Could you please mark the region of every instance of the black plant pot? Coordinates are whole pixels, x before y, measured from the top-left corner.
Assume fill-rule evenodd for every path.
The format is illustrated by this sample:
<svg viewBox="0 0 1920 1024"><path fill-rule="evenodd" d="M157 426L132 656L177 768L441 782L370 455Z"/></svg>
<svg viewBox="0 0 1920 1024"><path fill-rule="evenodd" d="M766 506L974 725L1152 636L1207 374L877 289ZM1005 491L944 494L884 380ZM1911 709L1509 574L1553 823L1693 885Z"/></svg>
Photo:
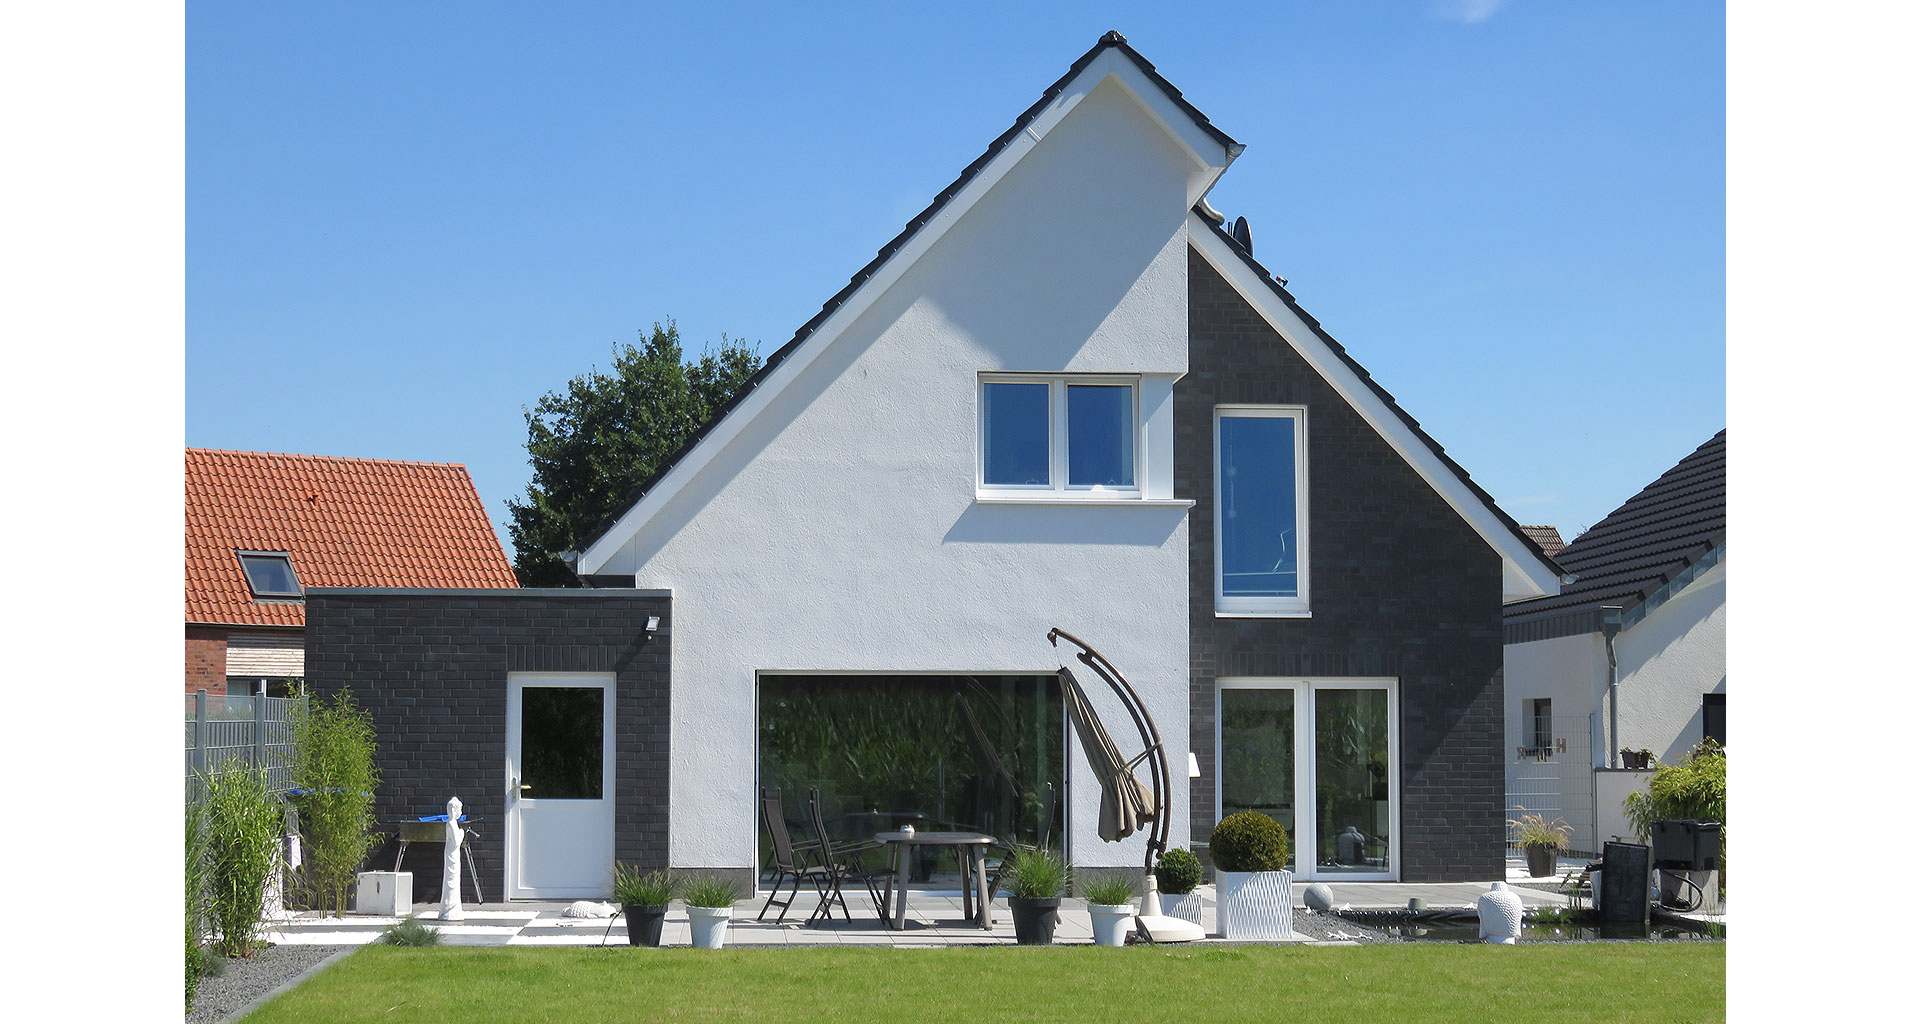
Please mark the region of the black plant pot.
<svg viewBox="0 0 1920 1024"><path fill-rule="evenodd" d="M1557 872L1557 849L1551 846L1531 845L1524 848L1530 877L1551 877Z"/></svg>
<svg viewBox="0 0 1920 1024"><path fill-rule="evenodd" d="M1030 898L1010 897L1008 901L1015 930L1017 943L1021 945L1047 945L1052 943L1059 916L1060 898Z"/></svg>
<svg viewBox="0 0 1920 1024"><path fill-rule="evenodd" d="M668 905L650 905L624 904L621 908L626 919L629 943L636 946L660 947L663 925Z"/></svg>

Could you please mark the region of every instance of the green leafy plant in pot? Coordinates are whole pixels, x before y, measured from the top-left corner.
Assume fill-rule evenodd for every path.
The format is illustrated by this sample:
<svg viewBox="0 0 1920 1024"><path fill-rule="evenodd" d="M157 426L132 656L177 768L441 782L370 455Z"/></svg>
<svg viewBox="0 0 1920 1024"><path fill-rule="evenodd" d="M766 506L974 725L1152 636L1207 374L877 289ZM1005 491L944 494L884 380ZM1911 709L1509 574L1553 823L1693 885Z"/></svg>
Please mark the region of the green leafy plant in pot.
<svg viewBox="0 0 1920 1024"><path fill-rule="evenodd" d="M630 945L656 947L660 945L664 920L679 883L663 870L644 872L632 865L617 862L614 872L613 894L625 917Z"/></svg>
<svg viewBox="0 0 1920 1024"><path fill-rule="evenodd" d="M1558 851L1569 847L1573 827L1562 817L1548 823L1540 813L1527 813L1516 819L1509 819L1505 822L1513 832L1513 841L1523 849L1527 860L1529 875L1536 878L1553 876L1556 872ZM1526 808L1516 805L1515 809L1524 812Z"/></svg>
<svg viewBox="0 0 1920 1024"><path fill-rule="evenodd" d="M686 904L691 928L692 944L695 948L718 949L723 947L734 903L742 897L741 889L736 882L711 876L697 876L687 883L683 890L683 898Z"/></svg>
<svg viewBox="0 0 1920 1024"><path fill-rule="evenodd" d="M1217 824L1210 838L1209 850L1215 866L1218 891L1217 907L1220 936L1230 939L1283 939L1291 936L1291 874L1284 869L1288 853L1288 837L1283 827L1270 816L1254 811L1243 811L1225 817Z"/></svg>
<svg viewBox="0 0 1920 1024"><path fill-rule="evenodd" d="M1194 892L1204 879L1203 869L1198 857L1184 848L1172 848L1162 855L1154 870L1154 874L1163 914L1198 925L1203 901Z"/></svg>
<svg viewBox="0 0 1920 1024"><path fill-rule="evenodd" d="M1068 883L1068 871L1060 855L1049 849L1017 852L1011 869L1009 906L1015 929L1017 943L1023 945L1051 945L1057 924L1060 901Z"/></svg>
<svg viewBox="0 0 1920 1024"><path fill-rule="evenodd" d="M1079 893L1088 905L1095 945L1114 947L1123 946L1136 911L1134 903L1140 892L1139 884L1132 875L1115 873L1096 877L1079 886Z"/></svg>

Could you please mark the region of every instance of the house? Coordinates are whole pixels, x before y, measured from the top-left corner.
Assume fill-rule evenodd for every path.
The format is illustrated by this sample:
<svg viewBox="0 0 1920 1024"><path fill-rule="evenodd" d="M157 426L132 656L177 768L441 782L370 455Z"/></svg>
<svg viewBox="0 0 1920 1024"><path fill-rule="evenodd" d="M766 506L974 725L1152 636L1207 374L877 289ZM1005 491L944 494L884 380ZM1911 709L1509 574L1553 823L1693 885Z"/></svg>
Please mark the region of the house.
<svg viewBox="0 0 1920 1024"><path fill-rule="evenodd" d="M1628 832L1618 807L1625 794L1641 784L1646 772L1622 767L1620 750L1650 750L1661 762L1675 762L1706 737L1726 743L1726 435L1723 429L1558 553L1555 560L1576 578L1557 595L1509 604L1505 616L1506 727L1509 765L1509 803L1569 819L1577 848L1593 851L1610 836Z"/></svg>
<svg viewBox="0 0 1920 1024"><path fill-rule="evenodd" d="M1096 834L1100 797L1063 718L1053 626L1092 642L1136 685L1175 766L1195 762L1199 775L1172 793L1172 844L1201 848L1220 814L1248 806L1275 814L1292 833L1301 876L1416 880L1502 876L1501 605L1558 593L1560 569L1299 305L1204 198L1241 150L1117 34L1109 32L780 349L761 372L584 547L577 569L596 590L426 594L357 589L310 593L316 685L385 673L394 682L370 698L388 753L394 813L458 795L502 827L479 867L519 898L598 894L614 859L753 877L763 850L756 819L761 787L779 788L793 818L811 790L849 838L906 821L968 826L1027 840L1043 830L1048 787L1064 795L1057 837L1079 867L1139 865L1144 836L1104 844ZM1132 748L1125 711L1097 686L1090 696L1125 748Z"/></svg>
<svg viewBox="0 0 1920 1024"><path fill-rule="evenodd" d="M508 588L516 585L514 574L464 466L455 465L188 448L185 452L185 692L284 694L304 677L305 589L312 586L463 587Z"/></svg>
<svg viewBox="0 0 1920 1024"><path fill-rule="evenodd" d="M1556 556L1559 551L1565 547L1565 542L1557 528L1550 525L1523 526L1522 530L1541 548L1542 552L1551 557Z"/></svg>

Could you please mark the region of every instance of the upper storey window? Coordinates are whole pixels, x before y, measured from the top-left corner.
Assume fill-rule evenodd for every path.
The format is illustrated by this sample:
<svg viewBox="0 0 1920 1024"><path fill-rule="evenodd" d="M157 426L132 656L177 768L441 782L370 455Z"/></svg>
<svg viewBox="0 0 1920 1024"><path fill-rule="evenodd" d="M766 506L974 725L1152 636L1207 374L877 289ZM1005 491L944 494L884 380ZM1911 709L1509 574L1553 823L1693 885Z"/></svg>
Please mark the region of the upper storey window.
<svg viewBox="0 0 1920 1024"><path fill-rule="evenodd" d="M984 493L1014 497L1119 498L1139 496L1140 407L1138 379L1122 377L995 375L980 378L979 490Z"/></svg>
<svg viewBox="0 0 1920 1024"><path fill-rule="evenodd" d="M1306 408L1295 406L1218 406L1215 411L1216 612L1223 615L1307 616Z"/></svg>

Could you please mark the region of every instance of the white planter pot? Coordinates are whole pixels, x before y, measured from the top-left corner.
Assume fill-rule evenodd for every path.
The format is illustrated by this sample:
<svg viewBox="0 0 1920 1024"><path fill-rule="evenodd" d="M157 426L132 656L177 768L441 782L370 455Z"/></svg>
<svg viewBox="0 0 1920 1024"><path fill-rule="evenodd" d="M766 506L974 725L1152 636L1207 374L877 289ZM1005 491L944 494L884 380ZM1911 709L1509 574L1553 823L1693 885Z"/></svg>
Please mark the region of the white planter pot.
<svg viewBox="0 0 1920 1024"><path fill-rule="evenodd" d="M706 949L718 949L723 947L732 912L731 907L717 908L687 906L687 911L691 928L692 947Z"/></svg>
<svg viewBox="0 0 1920 1024"><path fill-rule="evenodd" d="M1283 871L1248 872L1216 872L1218 932L1221 938L1235 940L1273 940L1291 938L1292 932L1291 873Z"/></svg>
<svg viewBox="0 0 1920 1024"><path fill-rule="evenodd" d="M1095 945L1115 947L1124 946L1127 933L1131 930L1135 907L1131 905L1111 905L1089 904L1088 909L1091 919Z"/></svg>
<svg viewBox="0 0 1920 1024"><path fill-rule="evenodd" d="M1201 917L1203 906L1202 897L1197 893L1178 895L1170 895L1162 893L1160 897L1163 913L1168 916L1197 925L1202 925Z"/></svg>

